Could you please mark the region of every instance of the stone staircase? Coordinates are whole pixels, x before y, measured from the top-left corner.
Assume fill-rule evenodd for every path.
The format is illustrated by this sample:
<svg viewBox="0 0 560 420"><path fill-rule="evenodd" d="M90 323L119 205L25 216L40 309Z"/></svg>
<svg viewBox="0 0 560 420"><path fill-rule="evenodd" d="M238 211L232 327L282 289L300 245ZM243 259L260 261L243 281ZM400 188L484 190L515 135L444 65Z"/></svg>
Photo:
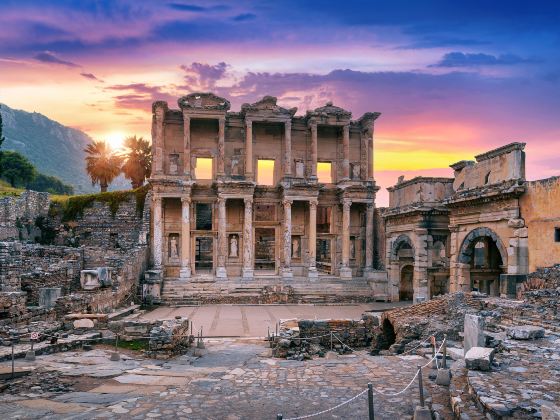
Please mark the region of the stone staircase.
<svg viewBox="0 0 560 420"><path fill-rule="evenodd" d="M312 280L305 277L295 277L291 279L284 279L280 277L256 277L252 279L233 278L223 279L217 279L206 277L195 277L187 280L174 278L166 278L163 285L162 300L164 304L175 305L193 305L217 303L244 303L248 304L269 303L335 303L368 302L376 300L386 300L386 296L374 296L372 286L366 278L356 278L349 280L341 280L335 277L322 277Z"/></svg>

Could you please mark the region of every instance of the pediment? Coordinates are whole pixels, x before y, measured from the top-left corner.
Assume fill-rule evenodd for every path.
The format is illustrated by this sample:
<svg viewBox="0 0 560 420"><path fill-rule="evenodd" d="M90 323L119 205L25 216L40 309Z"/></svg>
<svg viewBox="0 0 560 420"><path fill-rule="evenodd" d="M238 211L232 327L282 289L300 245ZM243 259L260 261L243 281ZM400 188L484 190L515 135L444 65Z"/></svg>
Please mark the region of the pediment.
<svg viewBox="0 0 560 420"><path fill-rule="evenodd" d="M244 103L241 108L241 112L247 114L253 114L269 116L282 116L290 118L298 111L296 107L288 109L282 107L277 104L277 98L273 96L266 96L262 99L252 104Z"/></svg>
<svg viewBox="0 0 560 420"><path fill-rule="evenodd" d="M202 110L213 110L226 111L230 109L230 102L224 98L218 96L212 93L192 93L178 99L178 104L181 109Z"/></svg>

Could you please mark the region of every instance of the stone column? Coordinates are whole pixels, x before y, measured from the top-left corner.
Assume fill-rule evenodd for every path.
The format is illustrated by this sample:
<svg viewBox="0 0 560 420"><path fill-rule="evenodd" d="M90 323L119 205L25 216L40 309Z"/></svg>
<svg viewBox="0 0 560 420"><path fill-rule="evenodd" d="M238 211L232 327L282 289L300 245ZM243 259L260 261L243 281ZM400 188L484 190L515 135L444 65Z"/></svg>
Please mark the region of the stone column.
<svg viewBox="0 0 560 420"><path fill-rule="evenodd" d="M318 272L316 266L316 224L317 206L318 202L315 200L309 200L309 233L308 256L309 260L308 277L311 278L318 278Z"/></svg>
<svg viewBox="0 0 560 420"><path fill-rule="evenodd" d="M366 218L366 231L365 268L365 272L366 276L370 275L373 270L373 249L374 213L374 207L373 203L367 203Z"/></svg>
<svg viewBox="0 0 560 420"><path fill-rule="evenodd" d="M153 256L152 256L154 267L157 271L162 269L162 261L163 253L162 249L163 233L162 206L162 199L160 196L154 195L153 200L153 234L152 241L153 243L152 248Z"/></svg>
<svg viewBox="0 0 560 420"><path fill-rule="evenodd" d="M252 120L246 120L246 130L245 153L245 175L246 179L251 180L253 177L253 160L252 145L253 141L252 126Z"/></svg>
<svg viewBox="0 0 560 420"><path fill-rule="evenodd" d="M368 179L369 151L368 146L369 148L369 143L368 139L367 132L362 130L360 134L360 154L361 152L360 159L360 179L364 181Z"/></svg>
<svg viewBox="0 0 560 420"><path fill-rule="evenodd" d="M185 176L190 177L191 175L191 140L190 125L191 119L184 110L183 112L183 121L184 125L183 134L184 138L183 139L184 146L183 157L183 166L184 170L183 171Z"/></svg>
<svg viewBox="0 0 560 420"><path fill-rule="evenodd" d="M290 177L292 173L291 166L292 166L291 149L291 129L292 125L291 120L285 122L284 146L284 176Z"/></svg>
<svg viewBox="0 0 560 420"><path fill-rule="evenodd" d="M225 124L226 122L225 117L220 117L219 120L218 144L217 169L217 176L219 177L224 175L225 173L224 169L225 163L224 164L225 158Z"/></svg>
<svg viewBox="0 0 560 420"><path fill-rule="evenodd" d="M285 199L283 200L284 214L283 239L283 248L284 264L282 270L282 276L287 278L289 277L293 277L291 266L291 232L292 228L291 213L292 200Z"/></svg>
<svg viewBox="0 0 560 420"><path fill-rule="evenodd" d="M248 197L244 199L244 215L243 238L243 257L242 278L252 278L254 274L253 253L253 225L252 221L253 207L253 197Z"/></svg>
<svg viewBox="0 0 560 420"><path fill-rule="evenodd" d="M227 274L225 266L227 254L226 219L226 199L220 196L217 201L218 205L218 252L217 259L216 278L227 278Z"/></svg>
<svg viewBox="0 0 560 420"><path fill-rule="evenodd" d="M350 155L350 140L349 131L350 125L343 125L343 153L342 168L343 172L342 177L344 181L350 179L349 157Z"/></svg>
<svg viewBox="0 0 560 420"><path fill-rule="evenodd" d="M310 125L311 133L311 178L315 180L317 179L317 125L315 121L312 121Z"/></svg>
<svg viewBox="0 0 560 420"><path fill-rule="evenodd" d="M158 102L154 108L152 127L152 143L153 163L154 175L159 175L163 174L163 159L164 135L163 124L165 116L165 106Z"/></svg>
<svg viewBox="0 0 560 420"><path fill-rule="evenodd" d="M371 129L367 131L368 137L367 139L368 143L368 180L373 181L374 177L374 155L373 134L373 122L371 128Z"/></svg>
<svg viewBox="0 0 560 420"><path fill-rule="evenodd" d="M352 276L352 272L349 266L350 248L350 216L351 200L347 199L343 199L343 204L342 232L342 264L340 270L340 278L350 279Z"/></svg>
<svg viewBox="0 0 560 420"><path fill-rule="evenodd" d="M190 197L181 197L182 207L181 237L181 261L180 278L185 279L191 277L190 254L190 207L191 201Z"/></svg>

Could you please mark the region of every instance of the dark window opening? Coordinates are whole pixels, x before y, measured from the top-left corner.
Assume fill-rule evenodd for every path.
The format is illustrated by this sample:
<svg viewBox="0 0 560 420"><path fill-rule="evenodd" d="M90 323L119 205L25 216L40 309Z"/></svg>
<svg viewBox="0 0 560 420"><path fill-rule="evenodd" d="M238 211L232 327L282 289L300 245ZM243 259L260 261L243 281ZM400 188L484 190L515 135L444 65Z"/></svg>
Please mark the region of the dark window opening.
<svg viewBox="0 0 560 420"><path fill-rule="evenodd" d="M317 223L316 221L317 230L316 228L317 233L330 233L331 217L331 213L332 207L327 207L321 206L317 208Z"/></svg>
<svg viewBox="0 0 560 420"><path fill-rule="evenodd" d="M488 172L485 177L484 183L485 185L489 183L490 172Z"/></svg>
<svg viewBox="0 0 560 420"><path fill-rule="evenodd" d="M555 230L555 242L560 242L560 228L558 227L556 227Z"/></svg>
<svg viewBox="0 0 560 420"><path fill-rule="evenodd" d="M213 239L205 237L197 237L195 243L195 269L199 272L207 272L212 270L213 266Z"/></svg>
<svg viewBox="0 0 560 420"><path fill-rule="evenodd" d="M208 203L196 203L196 230L212 230L212 205Z"/></svg>

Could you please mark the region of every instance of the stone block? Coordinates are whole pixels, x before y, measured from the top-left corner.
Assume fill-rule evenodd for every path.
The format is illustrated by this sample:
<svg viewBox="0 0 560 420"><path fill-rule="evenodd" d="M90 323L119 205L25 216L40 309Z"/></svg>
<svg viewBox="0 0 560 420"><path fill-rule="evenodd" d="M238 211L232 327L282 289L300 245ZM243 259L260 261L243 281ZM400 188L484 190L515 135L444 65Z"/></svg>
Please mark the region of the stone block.
<svg viewBox="0 0 560 420"><path fill-rule="evenodd" d="M439 369L437 372L436 380L436 384L442 386L449 386L450 384L451 377L450 370L448 369Z"/></svg>
<svg viewBox="0 0 560 420"><path fill-rule="evenodd" d="M418 406L415 409L414 413L413 420L432 420L432 417L430 409L426 407L422 407Z"/></svg>
<svg viewBox="0 0 560 420"><path fill-rule="evenodd" d="M479 316L470 314L466 314L464 320L464 355L473 347L483 347L485 343L485 340L483 331L484 327L484 319Z"/></svg>
<svg viewBox="0 0 560 420"><path fill-rule="evenodd" d="M471 370L476 370L489 371L494 357L495 349L491 348L479 347L472 347L465 353L465 357L466 367Z"/></svg>
<svg viewBox="0 0 560 420"><path fill-rule="evenodd" d="M518 326L508 328L507 333L507 337L518 340L532 340L536 339L543 338L545 334L545 330L541 327L529 325L524 325Z"/></svg>
<svg viewBox="0 0 560 420"><path fill-rule="evenodd" d="M54 307L57 299L62 295L62 289L59 287L47 287L39 289L39 296L38 301L39 305L49 309Z"/></svg>
<svg viewBox="0 0 560 420"><path fill-rule="evenodd" d="M83 318L84 319L79 319L74 321L72 326L76 329L81 329L81 328L85 329L89 329L94 328L94 323L91 319Z"/></svg>

